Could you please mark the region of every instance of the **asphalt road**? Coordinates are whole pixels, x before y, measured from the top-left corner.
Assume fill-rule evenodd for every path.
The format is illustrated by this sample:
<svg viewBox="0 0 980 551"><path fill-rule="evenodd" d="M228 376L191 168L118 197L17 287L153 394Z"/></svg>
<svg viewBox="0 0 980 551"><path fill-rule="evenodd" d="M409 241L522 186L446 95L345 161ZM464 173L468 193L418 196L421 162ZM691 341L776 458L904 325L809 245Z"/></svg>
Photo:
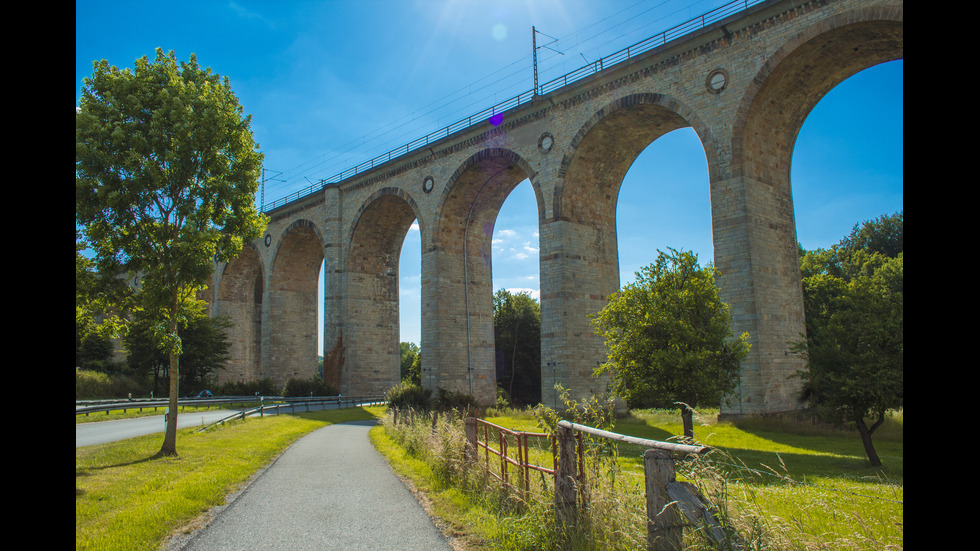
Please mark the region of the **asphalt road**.
<svg viewBox="0 0 980 551"><path fill-rule="evenodd" d="M165 431L165 417L161 415L147 417L76 424L76 447L105 443ZM179 413L177 419L178 429L193 426L202 426L218 421L236 412L229 410L209 410L209 411L190 413Z"/></svg>
<svg viewBox="0 0 980 551"><path fill-rule="evenodd" d="M150 417L76 424L76 447L100 444L155 433L163 433L165 429L165 418L162 414ZM216 422L235 414L235 410L216 409L198 412L182 412L178 414L177 424L178 428L182 428L195 426L200 427ZM339 407L335 404L315 404L311 405L297 404L294 411L305 411L316 410L325 408L332 409ZM268 409L265 414L270 415L275 414L276 409ZM283 406L282 412L293 411L287 406ZM97 412L90 415L99 415Z"/></svg>
<svg viewBox="0 0 980 551"><path fill-rule="evenodd" d="M170 550L195 551L249 550L276 551L363 551L452 551L451 547L413 495L404 485L370 443L367 434L374 420L333 425L318 430L299 440L216 515L206 527L179 541L171 542Z"/></svg>

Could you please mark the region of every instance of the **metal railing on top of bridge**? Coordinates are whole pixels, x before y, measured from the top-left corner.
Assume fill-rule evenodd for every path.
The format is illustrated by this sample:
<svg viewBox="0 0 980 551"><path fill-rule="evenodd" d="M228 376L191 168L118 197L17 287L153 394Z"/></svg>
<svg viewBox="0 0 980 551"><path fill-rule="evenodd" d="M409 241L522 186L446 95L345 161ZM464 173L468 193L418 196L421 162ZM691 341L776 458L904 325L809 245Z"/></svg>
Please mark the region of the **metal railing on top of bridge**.
<svg viewBox="0 0 980 551"><path fill-rule="evenodd" d="M537 96L552 92L605 69L630 59L685 35L694 32L752 6L763 3L768 0L735 0L657 34L540 85L537 89L527 91L394 149L337 174L265 205L262 211L267 212L313 193L327 185L334 184L418 149L426 147L430 143L447 137L453 133L490 120L493 116L529 102Z"/></svg>

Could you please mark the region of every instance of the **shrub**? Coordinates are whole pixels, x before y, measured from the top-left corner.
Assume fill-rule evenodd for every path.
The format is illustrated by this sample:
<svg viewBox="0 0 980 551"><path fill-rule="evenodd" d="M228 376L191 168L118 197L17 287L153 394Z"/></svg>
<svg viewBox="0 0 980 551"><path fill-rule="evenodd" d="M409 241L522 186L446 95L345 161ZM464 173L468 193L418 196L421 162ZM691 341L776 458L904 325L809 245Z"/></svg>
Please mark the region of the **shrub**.
<svg viewBox="0 0 980 551"><path fill-rule="evenodd" d="M434 406L438 411L449 411L454 410L465 411L477 408L478 404L477 400L471 395L460 392L454 392L440 387L436 390L438 392Z"/></svg>
<svg viewBox="0 0 980 551"><path fill-rule="evenodd" d="M323 381L320 377L317 376L311 379L289 379L285 384L280 395L287 397L329 396L335 396L339 394L338 390L330 384Z"/></svg>
<svg viewBox="0 0 980 551"><path fill-rule="evenodd" d="M401 409L428 410L432 407L431 400L431 390L423 388L415 384L408 381L403 381L391 389L385 394L390 408Z"/></svg>
<svg viewBox="0 0 980 551"><path fill-rule="evenodd" d="M267 396L272 396L276 395L278 391L270 378L263 378L265 379L243 382L227 382L215 386L212 392L216 395L229 396L250 396L254 395Z"/></svg>
<svg viewBox="0 0 980 551"><path fill-rule="evenodd" d="M135 396L145 394L146 390L140 385L138 381L129 375L119 374L110 375L103 372L87 370L76 370L76 399L101 399L126 398L131 394Z"/></svg>

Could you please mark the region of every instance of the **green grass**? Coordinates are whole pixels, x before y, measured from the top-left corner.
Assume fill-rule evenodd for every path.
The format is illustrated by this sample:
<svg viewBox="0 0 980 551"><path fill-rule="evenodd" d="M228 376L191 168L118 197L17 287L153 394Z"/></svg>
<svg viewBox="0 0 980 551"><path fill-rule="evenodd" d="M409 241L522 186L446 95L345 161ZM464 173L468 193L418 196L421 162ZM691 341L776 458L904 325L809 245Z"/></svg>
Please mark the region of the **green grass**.
<svg viewBox="0 0 980 551"><path fill-rule="evenodd" d="M429 512L440 521L444 532L458 539L468 551L488 551L494 548L488 546L487 535L495 532L496 519L492 511L439 474L430 463L408 452L405 448L394 441L384 427L379 425L372 428L369 433L373 445L388 462L397 474L423 496L422 500L427 503Z"/></svg>
<svg viewBox="0 0 980 551"><path fill-rule="evenodd" d="M76 448L76 550L132 551L157 549L172 533L191 528L199 517L213 507L223 504L227 496L234 492L300 437L329 424L377 417L382 408L366 407L272 416L235 422L201 432L197 428L178 430L177 457L158 457L163 435L150 435L107 444Z"/></svg>
<svg viewBox="0 0 980 551"><path fill-rule="evenodd" d="M695 420L697 439L716 448L711 466L724 475L724 496L733 520L752 542L748 549L900 549L903 545L903 466L902 415L894 415L874 437L884 468L870 468L856 433L788 421L716 422L712 411ZM156 456L163 438L159 435L76 449L76 550L155 550L172 534L193 529L206 511L221 503L297 439L327 424L383 416L383 408L352 408L250 419L203 432L192 429L179 430L177 459ZM373 443L400 476L414 484L444 528L460 547L472 551L523 549L619 549L642 539L642 519L617 517L619 510L635 509L641 501L639 448L621 445L615 470L618 476L616 492L593 491L594 510L606 516L598 521L617 524L616 531L576 533L570 546L558 534L546 483L536 497L537 503L509 498L484 477L458 474L459 435L432 436L429 423L415 444L405 445L382 425L369 432ZM665 441L682 433L679 415L673 411L642 411L617 421L616 432ZM533 414L515 411L488 417L490 422L518 430L541 431ZM681 464L678 478L698 477ZM697 542L687 541L691 549L698 549Z"/></svg>
<svg viewBox="0 0 980 551"><path fill-rule="evenodd" d="M728 522L747 543L746 549L899 549L903 547L903 414L893 414L875 435L875 445L885 466L872 469L856 432L788 419L757 419L718 423L717 412L704 412L696 421L696 440L715 448L704 461L678 463L678 478L696 483L725 514ZM628 549L643 545L643 511L641 447L620 444L617 458L599 458L601 464L590 471L604 474L591 490L592 505L588 526L563 541L557 530L547 489L522 507L513 507L511 502L493 497L492 485L442 466L444 456L458 453L437 442L424 449L425 435L395 434L390 425L376 427L373 431L386 434L386 456L393 465L414 464L404 475L415 480L428 465L423 488L437 503L444 498L460 510L479 510L478 522L467 523L467 519L455 517L449 522L481 543L479 549ZM657 440L677 439L683 431L677 411L639 411L616 421L615 432ZM490 413L486 420L511 429L537 432L541 431L534 416L527 412ZM687 549L704 549L704 542L689 534L684 541Z"/></svg>

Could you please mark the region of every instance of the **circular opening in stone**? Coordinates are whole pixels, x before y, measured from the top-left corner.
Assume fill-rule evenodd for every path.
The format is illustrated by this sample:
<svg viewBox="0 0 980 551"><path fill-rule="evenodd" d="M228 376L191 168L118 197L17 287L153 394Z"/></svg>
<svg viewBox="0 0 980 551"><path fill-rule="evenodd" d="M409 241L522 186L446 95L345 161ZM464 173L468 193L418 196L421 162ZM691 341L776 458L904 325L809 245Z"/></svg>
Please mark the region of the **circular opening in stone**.
<svg viewBox="0 0 980 551"><path fill-rule="evenodd" d="M727 85L728 77L727 73L721 69L717 69L710 73L706 81L706 85L709 90L714 93L719 93L725 89Z"/></svg>

